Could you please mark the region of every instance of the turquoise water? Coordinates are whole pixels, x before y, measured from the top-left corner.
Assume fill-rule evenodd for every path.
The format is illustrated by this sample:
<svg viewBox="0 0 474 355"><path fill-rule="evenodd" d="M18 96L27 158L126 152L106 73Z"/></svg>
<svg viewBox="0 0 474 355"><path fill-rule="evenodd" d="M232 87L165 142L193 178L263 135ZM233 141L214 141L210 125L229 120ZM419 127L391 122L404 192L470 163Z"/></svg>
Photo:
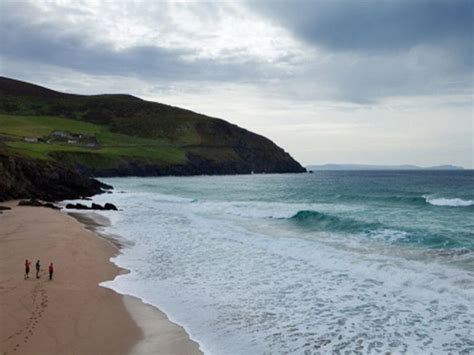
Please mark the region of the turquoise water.
<svg viewBox="0 0 474 355"><path fill-rule="evenodd" d="M104 212L113 222L108 231L122 236L130 243L114 261L132 272L102 285L137 297L164 310L170 318L184 326L207 354L322 353L471 353L474 348L474 171L413 171L359 172L317 172L313 174L141 178L112 178L103 180L116 188L114 193L94 197L97 202L111 201L124 210L117 213Z"/></svg>
<svg viewBox="0 0 474 355"><path fill-rule="evenodd" d="M362 234L367 237L385 229L403 234L394 242L414 244L428 248L466 248L470 250L474 249L474 171L402 171L396 172L370 171L368 172L318 172L314 174L207 177L179 178L162 178L154 180L150 183L141 180L132 188L145 192L157 192L204 201L251 201L296 204L320 204L334 206L354 207L330 213L314 210L299 211L288 220L289 227L299 227L306 232L327 230L333 232ZM122 180L109 179L106 181L120 188Z"/></svg>

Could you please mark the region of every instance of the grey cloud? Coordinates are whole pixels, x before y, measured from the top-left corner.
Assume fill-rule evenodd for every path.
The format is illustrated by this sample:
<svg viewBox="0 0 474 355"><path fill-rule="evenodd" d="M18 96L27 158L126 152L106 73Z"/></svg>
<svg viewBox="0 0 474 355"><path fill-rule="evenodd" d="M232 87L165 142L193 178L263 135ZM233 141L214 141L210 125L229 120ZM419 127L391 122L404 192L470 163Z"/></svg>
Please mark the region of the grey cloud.
<svg viewBox="0 0 474 355"><path fill-rule="evenodd" d="M338 53L329 55L323 60L315 60L311 58L299 63L290 80L285 78L274 83L270 89L275 95L283 94L289 97L294 101L312 101L327 100L342 101L363 104L374 104L384 97L403 96L461 95L468 95L472 92L473 72L467 73L464 67L457 65L442 49L428 48L420 45L406 53L393 54L389 56L384 54L375 54L368 56L363 53Z"/></svg>
<svg viewBox="0 0 474 355"><path fill-rule="evenodd" d="M472 89L472 4L466 1L332 1L290 1L254 2L250 5L289 29L309 44L324 48L320 59L309 50L307 56L290 53L271 62L259 61L249 57L245 49L228 51L222 50L219 59L198 59L191 50L163 48L160 44L117 49L107 43L96 43L93 31L79 24L73 28L62 28L60 15L93 16L81 7L61 6L53 12L58 19L47 17L32 3L3 0L0 4L0 41L1 56L14 66L16 61L30 63L31 68L42 65L61 68L92 75L133 77L150 83L164 85L177 81L199 82L223 82L253 84L264 92L268 92L297 101L340 100L361 103L372 103L383 97L403 95L438 95L462 93ZM120 10L137 17L155 18L159 21L171 21L167 15L167 4L153 1L148 4L141 2L125 2ZM219 3L187 3L176 5L190 8L207 22L217 19L226 20ZM211 33L196 33L191 36L196 42ZM16 72L12 67L1 71Z"/></svg>
<svg viewBox="0 0 474 355"><path fill-rule="evenodd" d="M371 50L375 51L405 49L422 44L445 45L455 48L460 46L472 51L474 2L470 0L418 0L382 1L374 0L354 1L350 0L342 1L331 1L327 0L313 1L301 0L287 1L278 0L274 1L264 1L250 2L250 6L256 9L266 16L270 16L288 28L299 37L311 43L335 50Z"/></svg>
<svg viewBox="0 0 474 355"><path fill-rule="evenodd" d="M473 88L473 22L474 2L470 0L421 0L379 1L375 0L353 1L309 1L305 0L283 1L249 1L248 6L287 29L306 44L318 48L322 56L331 58L323 62L315 57L304 63L305 71L302 75L301 95L311 94L311 88L304 89L304 77L313 79L324 90L323 94L336 99L361 103L370 103L387 96L410 95L437 95L465 93Z"/></svg>
<svg viewBox="0 0 474 355"><path fill-rule="evenodd" d="M229 81L250 80L262 76L259 62L250 60L234 61L218 61L210 59L187 59L195 53L184 49L170 49L157 46L138 46L117 50L107 43L97 43L83 33L70 31L57 23L39 23L28 20L36 17L35 8L25 3L4 3L2 7L3 13L0 24L1 55L10 60L18 60L57 66L76 70L87 74L104 75L133 75L148 80L184 80ZM14 15L23 10L27 12L29 16L20 16ZM24 6L19 11L18 6Z"/></svg>

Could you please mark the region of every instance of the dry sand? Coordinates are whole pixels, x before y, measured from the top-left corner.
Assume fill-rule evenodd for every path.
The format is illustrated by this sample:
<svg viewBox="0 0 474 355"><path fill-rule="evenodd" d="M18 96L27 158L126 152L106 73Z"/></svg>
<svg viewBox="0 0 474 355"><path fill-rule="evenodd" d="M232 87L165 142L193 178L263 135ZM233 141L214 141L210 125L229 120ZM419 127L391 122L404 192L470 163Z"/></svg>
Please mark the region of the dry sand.
<svg viewBox="0 0 474 355"><path fill-rule="evenodd" d="M6 205L14 208L0 215L0 354L200 354L197 343L191 341L183 329L169 321L166 316L155 308L143 304L137 299L120 295L111 290L97 286L100 281L113 279L121 270L108 260L119 251L116 245L87 229L75 219L61 212L41 207L13 207L17 203L11 202ZM25 257L32 262L29 280L23 280ZM47 266L52 261L56 267L52 282L48 280ZM38 280L35 276L35 262L40 258L42 269Z"/></svg>

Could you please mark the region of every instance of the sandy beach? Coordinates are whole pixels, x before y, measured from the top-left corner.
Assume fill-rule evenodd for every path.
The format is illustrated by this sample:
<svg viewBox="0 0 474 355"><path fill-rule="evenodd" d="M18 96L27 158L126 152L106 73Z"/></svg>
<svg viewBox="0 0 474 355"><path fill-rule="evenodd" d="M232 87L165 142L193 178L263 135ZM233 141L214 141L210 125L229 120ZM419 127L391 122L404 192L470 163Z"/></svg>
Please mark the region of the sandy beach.
<svg viewBox="0 0 474 355"><path fill-rule="evenodd" d="M112 279L120 272L124 272L108 260L120 250L112 242L99 236L92 230L69 215L52 209L35 207L17 207L15 201L2 204L14 208L0 215L0 354L196 354L200 353L197 343L191 341L183 329L169 321L165 315L155 308L144 304L138 299L120 295L111 290L98 286L100 282ZM27 257L32 263L29 279L24 280L24 261ZM48 280L47 268L50 262L54 262L55 270L53 280ZM36 278L35 263L39 259L41 263L40 279Z"/></svg>

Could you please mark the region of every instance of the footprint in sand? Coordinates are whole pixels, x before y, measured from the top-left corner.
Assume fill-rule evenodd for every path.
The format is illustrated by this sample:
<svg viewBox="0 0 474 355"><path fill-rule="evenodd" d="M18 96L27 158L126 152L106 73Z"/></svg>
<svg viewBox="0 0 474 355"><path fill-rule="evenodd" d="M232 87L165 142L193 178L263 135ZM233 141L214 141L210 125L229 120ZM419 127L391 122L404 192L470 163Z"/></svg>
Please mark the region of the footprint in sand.
<svg viewBox="0 0 474 355"><path fill-rule="evenodd" d="M23 343L27 343L30 337L34 335L34 330L36 326L41 318L43 313L48 305L48 298L46 290L42 286L42 282L35 284L32 290L31 295L31 311L30 316L25 324L15 333L9 336L7 339L13 341L17 337L24 333L28 334L23 337ZM17 343L12 350L15 352L19 349L21 343ZM4 354L8 354L5 351Z"/></svg>

